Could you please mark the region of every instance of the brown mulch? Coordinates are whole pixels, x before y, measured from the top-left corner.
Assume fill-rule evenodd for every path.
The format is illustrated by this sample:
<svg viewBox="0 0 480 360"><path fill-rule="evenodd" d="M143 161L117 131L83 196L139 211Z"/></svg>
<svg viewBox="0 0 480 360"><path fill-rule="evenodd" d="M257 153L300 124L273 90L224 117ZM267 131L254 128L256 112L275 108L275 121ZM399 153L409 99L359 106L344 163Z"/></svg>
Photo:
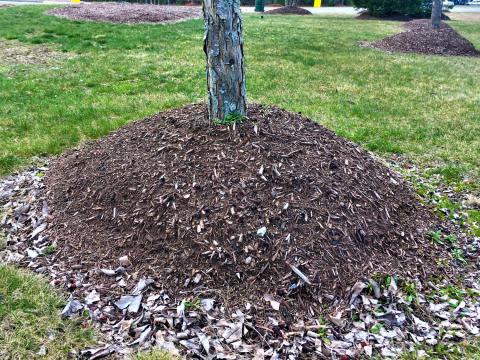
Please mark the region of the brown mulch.
<svg viewBox="0 0 480 360"><path fill-rule="evenodd" d="M50 10L47 14L80 21L86 20L93 21L119 23L172 23L188 19L201 18L201 8L176 6L158 5L131 4L127 3L83 3L81 4L61 7Z"/></svg>
<svg viewBox="0 0 480 360"><path fill-rule="evenodd" d="M391 21L398 21L403 22L415 20L418 20L418 18L410 17L412 16L402 15L393 15L385 17L379 17L370 15L370 14L367 10L360 12L356 19L363 20L370 20ZM442 13L442 20L450 20L450 17Z"/></svg>
<svg viewBox="0 0 480 360"><path fill-rule="evenodd" d="M312 15L312 13L308 10L299 7L293 6L284 6L273 9L264 12L265 14L284 15Z"/></svg>
<svg viewBox="0 0 480 360"><path fill-rule="evenodd" d="M192 105L161 113L130 124L106 137L63 155L52 162L46 177L47 201L53 213L47 233L58 243L58 257L75 268L116 268L120 257L127 255L132 263L129 273L152 276L171 294L179 297L209 292L229 305L259 300L266 294L272 294L290 307L307 311L312 303L325 301L324 294L341 295L357 280L380 272L413 276L435 273L439 254L426 235L439 224L437 219L422 205L404 181L365 151L305 117L274 107L250 105L248 110L249 120L234 127L211 125L205 120L206 105ZM311 285L302 286L290 265L296 266L307 277Z"/></svg>
<svg viewBox="0 0 480 360"><path fill-rule="evenodd" d="M379 41L362 44L365 46L393 52L415 53L448 56L479 56L480 53L469 40L466 39L444 22L441 23L441 28L437 30L432 28L430 20L419 20L411 21L405 24L406 31L386 38Z"/></svg>

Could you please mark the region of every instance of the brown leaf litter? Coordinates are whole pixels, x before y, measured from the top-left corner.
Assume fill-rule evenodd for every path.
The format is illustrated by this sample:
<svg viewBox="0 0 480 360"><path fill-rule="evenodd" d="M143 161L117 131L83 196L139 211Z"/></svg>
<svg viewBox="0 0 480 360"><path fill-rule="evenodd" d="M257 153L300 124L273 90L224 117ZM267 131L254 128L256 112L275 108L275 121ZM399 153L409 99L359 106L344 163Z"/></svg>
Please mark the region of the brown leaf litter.
<svg viewBox="0 0 480 360"><path fill-rule="evenodd" d="M47 12L47 14L70 19L82 21L84 20L105 22L120 23L173 23L185 20L199 18L201 17L201 8L197 7L189 7L162 5L134 4L128 3L82 3L80 4L56 8Z"/></svg>
<svg viewBox="0 0 480 360"><path fill-rule="evenodd" d="M446 23L442 21L440 29L433 29L430 20L416 20L405 23L406 31L386 38L378 41L361 43L362 46L379 49L385 51L392 52L415 53L434 55L451 56L467 56L478 57L480 53L471 42L463 37Z"/></svg>
<svg viewBox="0 0 480 360"><path fill-rule="evenodd" d="M57 258L78 269L117 269L119 257L127 256L132 265L130 271L154 278L170 294L180 297L210 294L228 307L249 302L262 302L266 293L283 305L285 319L322 311L318 305L345 293L359 277L381 272L423 277L448 270L436 268L437 258L442 255L427 239L428 233L440 225L429 209L421 205L407 184L397 175L356 145L302 116L273 107L251 105L248 112L249 120L229 127L209 124L205 119L205 105L192 105L158 114L127 126L76 151L71 151L53 161L46 177L47 201L53 213L47 232L58 244Z"/></svg>

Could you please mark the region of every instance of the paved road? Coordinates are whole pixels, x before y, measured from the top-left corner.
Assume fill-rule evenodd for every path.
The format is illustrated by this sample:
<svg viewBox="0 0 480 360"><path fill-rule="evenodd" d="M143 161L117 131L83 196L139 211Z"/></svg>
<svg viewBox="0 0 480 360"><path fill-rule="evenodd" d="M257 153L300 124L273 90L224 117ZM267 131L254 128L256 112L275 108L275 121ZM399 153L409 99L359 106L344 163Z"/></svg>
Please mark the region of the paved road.
<svg viewBox="0 0 480 360"><path fill-rule="evenodd" d="M474 5L476 6L467 6L457 5L459 6L455 6L451 11L451 12L456 13L480 13L480 6Z"/></svg>
<svg viewBox="0 0 480 360"><path fill-rule="evenodd" d="M24 5L28 5L49 4L67 4L72 3L68 0L17 0L13 1L9 0L0 0L0 4Z"/></svg>

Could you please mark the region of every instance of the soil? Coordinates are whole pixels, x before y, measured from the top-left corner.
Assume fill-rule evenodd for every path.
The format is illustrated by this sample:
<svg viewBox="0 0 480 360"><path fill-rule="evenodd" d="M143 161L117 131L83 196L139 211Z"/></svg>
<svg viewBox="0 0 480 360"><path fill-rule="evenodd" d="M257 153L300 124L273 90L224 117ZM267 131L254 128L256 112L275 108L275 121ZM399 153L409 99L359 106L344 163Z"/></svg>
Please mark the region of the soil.
<svg viewBox="0 0 480 360"><path fill-rule="evenodd" d="M28 45L15 40L0 40L0 69L5 65L32 65L43 66L56 65L73 57L72 53L59 52L50 47L43 45Z"/></svg>
<svg viewBox="0 0 480 360"><path fill-rule="evenodd" d="M129 273L154 277L171 294L184 298L189 294L212 293L227 306L262 299L265 294L272 294L290 309L310 311L312 303L326 302L324 295L341 296L360 278L382 273L424 277L441 271L435 267L440 254L426 237L440 222L419 201L404 181L365 151L305 117L274 107L249 105L248 120L235 126L211 125L206 119L206 105L200 104L164 112L130 124L107 137L87 144L81 149L68 152L51 163L46 178L47 201L53 213L48 230L49 237L57 242L59 259L76 268L116 268L120 257L127 256L132 263ZM292 265L307 277L308 285L301 282Z"/></svg>
<svg viewBox="0 0 480 360"><path fill-rule="evenodd" d="M127 3L82 3L82 4L67 6L53 9L47 12L47 14L66 18L73 20L83 20L118 23L172 23L188 19L201 18L201 8L176 6L158 5L131 4Z"/></svg>
<svg viewBox="0 0 480 360"><path fill-rule="evenodd" d="M264 12L265 14L280 15L312 15L312 13L308 10L299 7L293 6L283 6L281 7L269 10Z"/></svg>
<svg viewBox="0 0 480 360"><path fill-rule="evenodd" d="M406 31L386 38L382 40L363 44L365 46L393 52L415 53L435 55L452 56L479 56L480 52L476 50L473 44L462 36L448 25L442 21L440 29L433 29L429 20L419 20L411 21L405 24Z"/></svg>

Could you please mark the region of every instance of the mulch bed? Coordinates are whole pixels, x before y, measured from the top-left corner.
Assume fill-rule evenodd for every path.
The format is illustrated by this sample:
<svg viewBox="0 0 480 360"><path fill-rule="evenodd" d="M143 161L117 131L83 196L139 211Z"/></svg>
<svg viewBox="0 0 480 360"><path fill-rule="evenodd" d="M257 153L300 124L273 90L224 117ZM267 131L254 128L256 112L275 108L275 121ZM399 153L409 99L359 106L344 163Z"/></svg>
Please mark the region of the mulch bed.
<svg viewBox="0 0 480 360"><path fill-rule="evenodd" d="M405 24L406 31L386 38L382 40L363 44L365 46L393 52L415 53L435 55L452 56L479 56L480 52L476 50L473 44L462 36L448 25L442 21L440 29L432 29L430 20L419 20L411 21Z"/></svg>
<svg viewBox="0 0 480 360"><path fill-rule="evenodd" d="M305 9L299 7L293 6L283 6L278 8L277 8L266 11L265 14L282 15L311 15L313 14L309 11Z"/></svg>
<svg viewBox="0 0 480 360"><path fill-rule="evenodd" d="M212 293L227 306L260 300L270 293L290 310L318 313L311 308L312 303L325 302L329 295L343 295L358 278L381 272L423 277L437 272L435 265L440 254L432 246L427 234L438 225L437 219L423 206L401 178L360 148L304 117L275 107L249 106L249 120L233 127L210 125L205 118L205 105L192 105L162 113L130 124L107 137L88 144L81 149L69 152L53 161L46 177L47 201L53 213L48 229L49 236L58 243L58 259L76 268L116 268L120 257L127 256L131 264L130 273L154 277L171 295L182 296Z"/></svg>
<svg viewBox="0 0 480 360"><path fill-rule="evenodd" d="M419 19L410 16L404 15L393 15L385 17L379 17L370 15L370 14L367 10L360 12L356 19L363 20L370 20L391 21L400 21L402 22L415 20ZM442 13L442 20L450 20L450 18L446 15Z"/></svg>
<svg viewBox="0 0 480 360"><path fill-rule="evenodd" d="M172 23L188 19L201 18L201 8L159 5L130 4L126 3L89 3L56 8L47 12L47 14L75 20L83 20L118 23Z"/></svg>

